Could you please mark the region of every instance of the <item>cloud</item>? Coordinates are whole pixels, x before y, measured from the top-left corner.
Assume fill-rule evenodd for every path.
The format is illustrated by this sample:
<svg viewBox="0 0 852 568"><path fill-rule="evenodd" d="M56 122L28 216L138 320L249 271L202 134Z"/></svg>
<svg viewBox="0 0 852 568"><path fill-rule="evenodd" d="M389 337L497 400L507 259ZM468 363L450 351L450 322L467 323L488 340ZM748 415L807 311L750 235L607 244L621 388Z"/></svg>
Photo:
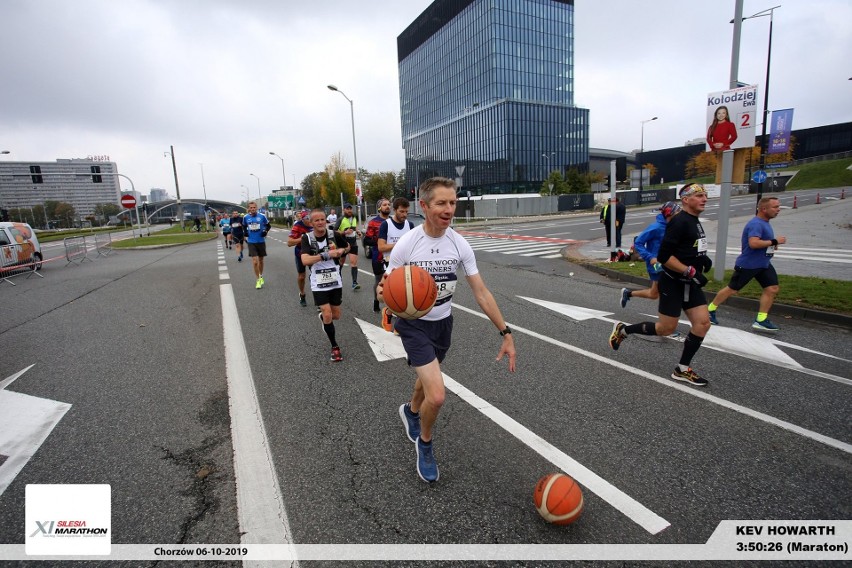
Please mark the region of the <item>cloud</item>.
<svg viewBox="0 0 852 568"><path fill-rule="evenodd" d="M404 168L400 128L396 38L429 4L429 0L381 1L180 0L78 0L0 1L0 20L5 23L0 39L0 76L0 146L13 152L7 159L41 161L108 153L143 193L152 186L174 191L170 161L162 155L173 143L183 192L201 190L200 163L204 164L208 197L239 200L243 184L256 191L256 173L265 194L283 183L280 161L268 151L283 155L287 185L321 169L339 151L351 166L354 162L349 102L325 86L334 83L353 101L359 166L375 172ZM705 94L726 89L730 72L733 3L691 3L687 10L681 1L657 0L652 3L613 0L575 3L575 103L590 110L591 146L628 151L640 145L640 121L657 115L660 119L644 127L646 150L678 145L703 134ZM852 19L852 6L841 0L792 1L778 9L774 19L770 108L796 107L794 128L850 121L848 56L852 46L846 23ZM744 21L739 79L763 85L765 72L768 18Z"/></svg>

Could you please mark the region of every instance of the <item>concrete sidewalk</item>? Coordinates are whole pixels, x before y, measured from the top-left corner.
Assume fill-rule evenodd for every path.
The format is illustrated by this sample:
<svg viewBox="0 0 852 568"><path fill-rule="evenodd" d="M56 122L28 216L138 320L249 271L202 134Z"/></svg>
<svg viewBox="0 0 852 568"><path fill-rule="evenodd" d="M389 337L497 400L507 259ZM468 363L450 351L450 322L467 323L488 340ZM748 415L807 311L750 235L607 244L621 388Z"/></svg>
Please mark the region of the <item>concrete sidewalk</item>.
<svg viewBox="0 0 852 568"><path fill-rule="evenodd" d="M845 251L852 251L852 199L836 200L794 209L783 209L777 218L771 222L776 234L787 237L787 244L778 248L778 256L771 261L779 274L801 276L818 276L836 280L852 281L852 256ZM609 259L610 254L604 237L575 247L570 247L566 252L566 258L611 278L648 286L648 280L589 264ZM852 316L775 303L771 312L796 318L842 326L852 330ZM742 228L752 217L738 217L729 221L725 268L732 269L741 248L740 243ZM718 233L718 221L706 219L702 224L708 237L711 254L714 259ZM758 305L757 300L733 297L728 300L727 305L754 311ZM792 249L814 249L836 257L836 262L817 262L808 260L808 251ZM628 249L637 233L623 234L623 248ZM630 210L627 215L636 214L639 210ZM800 258L781 258L785 256L797 256ZM649 213L648 224L653 220Z"/></svg>

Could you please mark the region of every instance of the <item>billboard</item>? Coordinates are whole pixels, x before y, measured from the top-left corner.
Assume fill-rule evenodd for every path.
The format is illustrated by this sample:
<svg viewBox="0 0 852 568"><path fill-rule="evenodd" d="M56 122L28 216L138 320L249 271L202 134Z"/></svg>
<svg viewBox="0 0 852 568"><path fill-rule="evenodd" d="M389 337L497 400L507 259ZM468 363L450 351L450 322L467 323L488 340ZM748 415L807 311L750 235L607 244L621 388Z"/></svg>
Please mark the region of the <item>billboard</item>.
<svg viewBox="0 0 852 568"><path fill-rule="evenodd" d="M794 109L774 110L771 115L769 144L767 154L784 153L788 151L790 144L791 128Z"/></svg>
<svg viewBox="0 0 852 568"><path fill-rule="evenodd" d="M706 151L714 151L719 152L730 149L745 148L753 147L755 143L755 125L759 117L757 107L757 86L751 85L735 89L709 94L707 98L706 111L706 126L705 137Z"/></svg>

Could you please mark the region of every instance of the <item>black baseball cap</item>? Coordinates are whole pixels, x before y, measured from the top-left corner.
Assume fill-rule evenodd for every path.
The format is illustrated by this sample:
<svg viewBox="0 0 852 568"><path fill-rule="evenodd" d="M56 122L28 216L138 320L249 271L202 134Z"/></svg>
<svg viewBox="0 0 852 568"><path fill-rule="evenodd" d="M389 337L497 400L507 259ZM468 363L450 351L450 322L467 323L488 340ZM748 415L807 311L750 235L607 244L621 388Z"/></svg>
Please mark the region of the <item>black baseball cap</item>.
<svg viewBox="0 0 852 568"><path fill-rule="evenodd" d="M344 209L349 209L353 207L354 206L350 203L345 203L344 205Z"/></svg>

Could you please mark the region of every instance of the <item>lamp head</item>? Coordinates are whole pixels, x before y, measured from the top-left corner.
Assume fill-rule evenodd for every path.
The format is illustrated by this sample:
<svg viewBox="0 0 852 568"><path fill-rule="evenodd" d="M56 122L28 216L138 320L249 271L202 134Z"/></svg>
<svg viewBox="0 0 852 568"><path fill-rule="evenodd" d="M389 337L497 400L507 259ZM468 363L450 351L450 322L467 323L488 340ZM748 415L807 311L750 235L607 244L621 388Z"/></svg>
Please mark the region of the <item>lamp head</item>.
<svg viewBox="0 0 852 568"><path fill-rule="evenodd" d="M334 85L329 84L328 86L327 84L327 88L332 91L338 91L338 88Z"/></svg>
<svg viewBox="0 0 852 568"><path fill-rule="evenodd" d="M276 155L275 152L270 151L269 154L272 155Z"/></svg>

